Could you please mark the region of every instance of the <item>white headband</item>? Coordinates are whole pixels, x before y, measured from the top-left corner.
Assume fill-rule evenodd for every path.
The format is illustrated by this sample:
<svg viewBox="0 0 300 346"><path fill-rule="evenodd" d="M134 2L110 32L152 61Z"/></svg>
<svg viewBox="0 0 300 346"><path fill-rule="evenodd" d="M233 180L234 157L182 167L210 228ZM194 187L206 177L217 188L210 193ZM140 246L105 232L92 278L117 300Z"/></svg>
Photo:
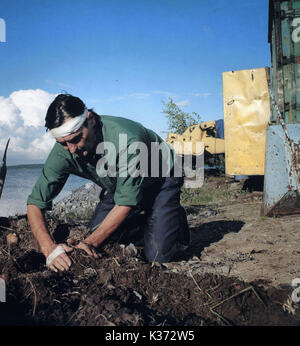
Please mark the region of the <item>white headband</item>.
<svg viewBox="0 0 300 346"><path fill-rule="evenodd" d="M51 133L55 138L59 138L67 136L78 131L86 119L88 111L89 110L85 109L84 113L76 117L72 118L59 127L51 129Z"/></svg>

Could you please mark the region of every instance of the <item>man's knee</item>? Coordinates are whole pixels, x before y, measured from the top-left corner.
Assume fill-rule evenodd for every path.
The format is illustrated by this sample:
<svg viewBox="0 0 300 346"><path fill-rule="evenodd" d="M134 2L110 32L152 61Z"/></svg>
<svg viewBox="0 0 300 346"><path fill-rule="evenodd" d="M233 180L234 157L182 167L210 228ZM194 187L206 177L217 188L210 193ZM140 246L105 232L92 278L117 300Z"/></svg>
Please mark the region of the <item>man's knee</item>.
<svg viewBox="0 0 300 346"><path fill-rule="evenodd" d="M90 230L90 232L92 232L100 225L107 215L113 208L115 205L113 197L113 194L106 194L104 195L103 195L95 209L93 216L89 222L88 227Z"/></svg>
<svg viewBox="0 0 300 346"><path fill-rule="evenodd" d="M157 251L151 252L153 251L148 252L145 248L144 251L145 257L148 262L153 262L166 263L171 262L175 255L175 252L172 256L160 253Z"/></svg>
<svg viewBox="0 0 300 346"><path fill-rule="evenodd" d="M144 242L144 254L148 262L153 262L166 263L172 261L174 257L177 253L179 249L179 246L177 240L161 241L156 241L153 239L149 240L145 239Z"/></svg>

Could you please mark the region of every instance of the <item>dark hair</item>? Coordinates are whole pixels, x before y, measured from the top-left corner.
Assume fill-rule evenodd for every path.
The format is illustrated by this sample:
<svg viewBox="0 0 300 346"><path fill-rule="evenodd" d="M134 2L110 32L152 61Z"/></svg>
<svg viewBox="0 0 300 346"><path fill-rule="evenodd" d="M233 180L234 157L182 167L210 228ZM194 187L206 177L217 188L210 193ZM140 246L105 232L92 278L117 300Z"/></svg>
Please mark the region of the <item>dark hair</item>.
<svg viewBox="0 0 300 346"><path fill-rule="evenodd" d="M54 128L58 127L62 125L66 118L70 117L73 118L83 113L85 109L85 105L81 99L73 96L69 94L59 94L50 105L47 111L45 122L45 127L50 130Z"/></svg>

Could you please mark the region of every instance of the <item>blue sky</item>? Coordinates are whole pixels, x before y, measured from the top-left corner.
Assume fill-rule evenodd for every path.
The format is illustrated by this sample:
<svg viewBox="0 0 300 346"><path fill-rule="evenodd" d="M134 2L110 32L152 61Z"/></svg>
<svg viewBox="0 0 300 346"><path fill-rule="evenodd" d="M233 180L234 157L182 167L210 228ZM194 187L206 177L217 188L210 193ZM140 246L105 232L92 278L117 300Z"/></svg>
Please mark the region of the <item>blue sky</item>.
<svg viewBox="0 0 300 346"><path fill-rule="evenodd" d="M41 123L33 124L27 119L27 130L21 131L29 112L28 97L37 90L54 95L64 90L83 99L88 107L92 107L100 114L123 116L140 122L165 137L168 129L165 117L162 113L162 101L171 97L187 112L198 112L203 121L223 118L222 89L222 72L270 66L270 50L268 42L268 0L213 0L58 0L0 0L0 17L6 21L6 42L0 42L0 98L11 111L15 106L12 100L18 99L17 108L26 105L27 113L17 110L23 116L14 124L9 124L11 113L0 110L0 155L8 135L13 135L17 125L19 133L26 133L26 141L18 140L20 148L44 135ZM31 158L20 151L13 154L10 163L28 163ZM31 162L43 162L48 147L34 156ZM37 116L44 118L44 108L37 105L37 98L33 96L36 108L42 110ZM26 102L21 98L19 91L28 98ZM29 132L35 137L30 138Z"/></svg>

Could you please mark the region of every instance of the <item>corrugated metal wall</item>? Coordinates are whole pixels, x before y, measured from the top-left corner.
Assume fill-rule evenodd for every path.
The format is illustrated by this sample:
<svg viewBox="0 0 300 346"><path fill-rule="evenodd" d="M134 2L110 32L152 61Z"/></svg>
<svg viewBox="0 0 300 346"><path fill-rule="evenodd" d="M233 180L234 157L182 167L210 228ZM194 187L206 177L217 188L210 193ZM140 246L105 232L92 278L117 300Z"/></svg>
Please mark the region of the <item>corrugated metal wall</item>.
<svg viewBox="0 0 300 346"><path fill-rule="evenodd" d="M300 123L300 0L288 1L270 0L269 5L269 41L271 49L271 94L278 107L279 111L284 115L284 119L286 123ZM278 112L273 106L271 120L275 123L279 123Z"/></svg>
<svg viewBox="0 0 300 346"><path fill-rule="evenodd" d="M271 104L271 121L267 129L265 174L264 187L264 201L262 209L262 215L274 215L300 213L300 99L300 0L281 1L279 0L269 0L269 41L271 49L271 82L270 86Z"/></svg>

